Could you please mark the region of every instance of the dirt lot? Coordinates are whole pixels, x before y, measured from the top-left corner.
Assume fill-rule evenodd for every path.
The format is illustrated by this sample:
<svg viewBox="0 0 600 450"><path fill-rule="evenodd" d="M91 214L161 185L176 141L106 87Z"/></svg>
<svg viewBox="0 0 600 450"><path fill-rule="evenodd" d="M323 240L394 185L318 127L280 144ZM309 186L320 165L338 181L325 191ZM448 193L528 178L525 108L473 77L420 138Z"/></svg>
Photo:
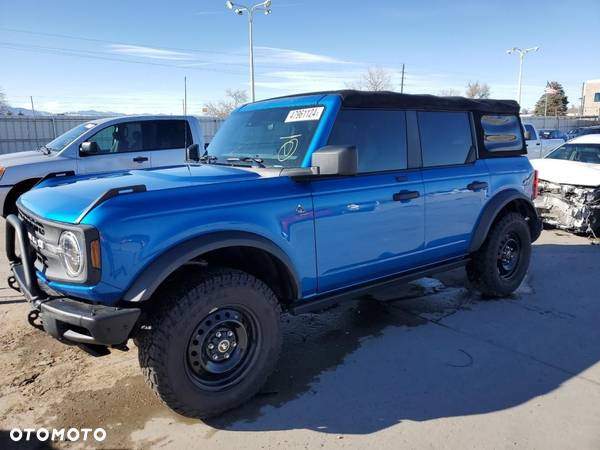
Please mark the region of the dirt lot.
<svg viewBox="0 0 600 450"><path fill-rule="evenodd" d="M318 315L285 317L285 346L279 368L258 396L243 408L207 423L183 418L164 408L146 387L138 371L136 349L94 359L75 347L64 346L26 323L27 303L6 285L6 262L1 248L0 261L0 447L9 447L8 430L14 427L105 428L108 436L101 446L113 448L169 447L174 448L266 448L363 447L371 445L383 448L415 447L486 448L600 448L600 275L600 246L591 245L589 240L554 231L545 231L535 246L530 275L515 297L496 301L484 301L464 288L461 270L441 277L443 285L431 280L374 294ZM392 300L383 304L374 298Z"/></svg>

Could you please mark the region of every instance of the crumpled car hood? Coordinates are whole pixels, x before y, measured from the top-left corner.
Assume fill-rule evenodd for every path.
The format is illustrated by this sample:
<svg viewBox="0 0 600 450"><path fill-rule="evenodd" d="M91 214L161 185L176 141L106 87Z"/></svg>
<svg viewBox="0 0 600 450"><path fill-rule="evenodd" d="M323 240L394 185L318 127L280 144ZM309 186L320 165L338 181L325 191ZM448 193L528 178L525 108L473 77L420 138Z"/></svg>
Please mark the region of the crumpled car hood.
<svg viewBox="0 0 600 450"><path fill-rule="evenodd" d="M579 186L586 186L593 187L600 186L600 164L578 162L572 161L545 158L531 160L531 164L538 172L539 179L548 181L559 184L567 184Z"/></svg>

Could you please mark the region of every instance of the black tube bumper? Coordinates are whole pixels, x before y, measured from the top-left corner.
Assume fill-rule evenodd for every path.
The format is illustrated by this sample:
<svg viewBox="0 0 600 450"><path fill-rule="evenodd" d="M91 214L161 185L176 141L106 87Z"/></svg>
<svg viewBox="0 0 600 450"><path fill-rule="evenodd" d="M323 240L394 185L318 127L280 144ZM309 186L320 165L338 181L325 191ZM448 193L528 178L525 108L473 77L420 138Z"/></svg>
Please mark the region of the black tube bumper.
<svg viewBox="0 0 600 450"><path fill-rule="evenodd" d="M76 299L50 296L40 288L34 266L35 259L30 247L26 229L22 221L16 215L9 215L6 220L6 252L13 275L21 293L40 314L44 330L54 337L60 340L74 343L109 346L122 344L126 342L142 311L138 308L122 308L110 306L89 304ZM18 243L21 257L16 256L15 243Z"/></svg>

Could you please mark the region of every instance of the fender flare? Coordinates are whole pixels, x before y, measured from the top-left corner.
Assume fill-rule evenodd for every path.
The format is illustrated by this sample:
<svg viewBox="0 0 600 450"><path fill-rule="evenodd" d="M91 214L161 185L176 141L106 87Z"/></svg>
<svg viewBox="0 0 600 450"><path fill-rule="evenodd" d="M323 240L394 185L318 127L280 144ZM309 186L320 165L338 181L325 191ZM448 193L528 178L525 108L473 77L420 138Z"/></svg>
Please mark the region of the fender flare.
<svg viewBox="0 0 600 450"><path fill-rule="evenodd" d="M541 235L542 223L538 216L532 200L521 192L515 189L507 189L497 194L488 201L483 210L474 229L468 251L470 253L478 250L485 240L494 221L502 209L508 205L512 201L518 200L520 205L524 205L525 210L523 211L528 219L528 224L530 229L532 243Z"/></svg>
<svg viewBox="0 0 600 450"><path fill-rule="evenodd" d="M292 282L296 295L300 295L301 287L299 279L290 258L280 247L264 237L248 232L227 231L212 233L196 237L182 242L167 250L156 258L138 274L133 282L125 292L122 301L137 302L148 300L164 280L176 270L189 261L210 251L237 246L251 247L265 251L280 261L286 268L292 278Z"/></svg>

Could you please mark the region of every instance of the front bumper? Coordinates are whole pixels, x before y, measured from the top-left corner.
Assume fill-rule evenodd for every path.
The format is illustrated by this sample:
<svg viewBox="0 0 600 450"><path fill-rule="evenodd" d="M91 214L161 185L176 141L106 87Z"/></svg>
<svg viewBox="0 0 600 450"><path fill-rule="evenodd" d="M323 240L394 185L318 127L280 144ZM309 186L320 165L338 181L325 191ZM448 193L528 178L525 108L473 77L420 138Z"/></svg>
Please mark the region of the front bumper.
<svg viewBox="0 0 600 450"><path fill-rule="evenodd" d="M58 295L46 291L40 287L34 266L34 255L30 246L26 228L22 221L16 215L9 215L6 220L6 253L14 279L12 284L17 283L18 289L40 315L44 330L54 337L62 341L81 344L111 346L125 343L132 331L141 313L140 308L122 308L111 306L90 304L79 300ZM18 245L21 257L16 256L15 245Z"/></svg>

